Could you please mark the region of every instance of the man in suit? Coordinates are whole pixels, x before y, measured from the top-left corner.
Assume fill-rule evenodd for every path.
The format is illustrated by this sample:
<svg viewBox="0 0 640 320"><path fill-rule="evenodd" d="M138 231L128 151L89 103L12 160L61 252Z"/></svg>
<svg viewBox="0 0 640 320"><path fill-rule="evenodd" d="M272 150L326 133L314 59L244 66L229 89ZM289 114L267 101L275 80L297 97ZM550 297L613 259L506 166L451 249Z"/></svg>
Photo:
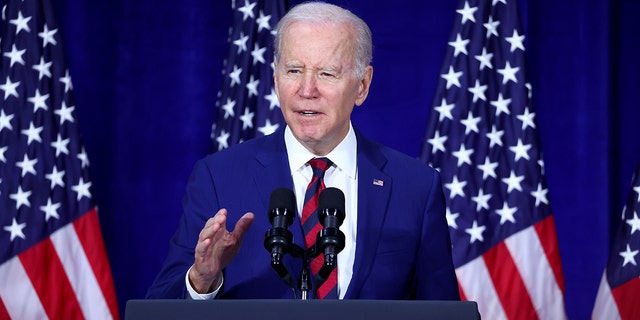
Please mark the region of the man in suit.
<svg viewBox="0 0 640 320"><path fill-rule="evenodd" d="M439 173L419 161L367 139L352 126L350 118L354 106L360 106L367 98L373 74L371 33L366 23L348 11L330 4L313 2L295 6L278 24L275 46L275 88L287 126L266 137L254 139L206 157L195 165L184 200L184 212L163 268L148 292L147 298L295 298L296 294L270 266L271 255L263 246L265 233L271 226L267 213L270 194L276 188L284 187L295 191L298 215L290 228L297 245L305 247L301 221L305 191L312 180L313 171L308 161L313 158L327 158L331 161L323 179L326 187L336 187L344 191L346 218L340 229L345 235L345 249L339 253L335 275L337 297L343 299L413 299L458 300L459 294L451 256L451 247L445 215L445 205ZM287 255L283 261L293 276L298 276L302 267L301 260Z"/></svg>

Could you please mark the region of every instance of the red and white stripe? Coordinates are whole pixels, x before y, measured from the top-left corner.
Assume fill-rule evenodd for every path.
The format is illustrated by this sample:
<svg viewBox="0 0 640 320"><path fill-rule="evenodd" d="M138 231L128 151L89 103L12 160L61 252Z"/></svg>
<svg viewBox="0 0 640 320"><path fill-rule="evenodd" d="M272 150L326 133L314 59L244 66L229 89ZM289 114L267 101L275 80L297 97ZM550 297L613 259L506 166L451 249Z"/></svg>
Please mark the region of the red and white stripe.
<svg viewBox="0 0 640 320"><path fill-rule="evenodd" d="M54 232L51 236L0 266L0 302L0 319L10 318L15 319L111 319L118 318L117 302L97 217L97 212L92 210L75 221Z"/></svg>
<svg viewBox="0 0 640 320"><path fill-rule="evenodd" d="M634 320L639 318L640 314L640 303L638 303L638 299L640 292L640 278L635 278L613 289L611 289L607 279L605 270L600 284L592 314L592 319L613 319Z"/></svg>
<svg viewBox="0 0 640 320"><path fill-rule="evenodd" d="M564 287L553 219L549 217L535 225L513 235L489 250L482 256L456 269L461 293L465 300L477 301L482 319L566 319L564 304Z"/></svg>

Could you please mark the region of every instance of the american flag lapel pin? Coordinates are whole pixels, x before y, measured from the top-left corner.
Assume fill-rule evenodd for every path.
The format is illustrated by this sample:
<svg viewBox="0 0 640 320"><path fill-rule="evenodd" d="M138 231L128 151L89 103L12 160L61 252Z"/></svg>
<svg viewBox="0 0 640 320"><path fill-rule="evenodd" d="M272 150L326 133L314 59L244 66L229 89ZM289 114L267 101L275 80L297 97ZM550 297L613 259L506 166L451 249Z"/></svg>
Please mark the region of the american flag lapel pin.
<svg viewBox="0 0 640 320"><path fill-rule="evenodd" d="M377 179L373 179L373 185L380 186L384 186L384 181L382 180Z"/></svg>

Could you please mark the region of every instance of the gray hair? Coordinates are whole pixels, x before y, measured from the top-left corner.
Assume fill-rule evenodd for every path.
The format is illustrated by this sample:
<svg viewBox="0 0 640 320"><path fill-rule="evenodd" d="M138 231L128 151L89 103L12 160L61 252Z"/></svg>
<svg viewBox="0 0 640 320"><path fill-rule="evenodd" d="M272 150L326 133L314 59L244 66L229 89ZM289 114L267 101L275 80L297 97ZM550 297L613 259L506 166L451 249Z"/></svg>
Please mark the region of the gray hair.
<svg viewBox="0 0 640 320"><path fill-rule="evenodd" d="M360 18L351 12L336 5L320 2L307 2L295 6L289 10L287 14L281 18L276 28L274 57L278 62L282 48L282 35L285 29L295 22L308 22L325 24L338 23L348 23L354 27L356 34L356 51L354 65L355 77L359 79L364 75L365 68L370 65L372 58L372 37L371 32L367 24Z"/></svg>

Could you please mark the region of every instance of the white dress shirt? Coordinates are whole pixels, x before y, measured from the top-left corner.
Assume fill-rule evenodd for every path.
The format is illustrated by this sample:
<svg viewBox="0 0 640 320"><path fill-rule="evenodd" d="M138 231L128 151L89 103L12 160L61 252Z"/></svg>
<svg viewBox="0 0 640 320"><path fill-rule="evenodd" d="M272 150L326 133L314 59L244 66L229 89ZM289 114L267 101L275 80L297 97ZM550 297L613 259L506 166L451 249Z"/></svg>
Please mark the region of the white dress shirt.
<svg viewBox="0 0 640 320"><path fill-rule="evenodd" d="M324 181L326 187L336 187L345 193L345 220L339 229L345 234L345 247L338 255L338 286L337 291L339 299L343 299L353 274L353 267L355 258L357 223L357 165L355 160L357 155L357 142L354 130L351 125L348 134L338 146L325 156L333 162L332 166L325 172ZM312 168L307 162L316 156L301 145L294 137L288 126L285 130L285 142L294 185L294 191L296 198L299 217L301 216L306 189L313 176Z"/></svg>
<svg viewBox="0 0 640 320"><path fill-rule="evenodd" d="M331 160L333 164L325 173L324 182L326 187L334 187L340 189L345 195L345 220L339 229L345 234L345 247L338 255L338 280L337 291L339 299L343 299L353 274L353 270L356 248L357 222L357 196L358 192L357 177L357 140L351 123L347 136L330 153L324 156ZM312 168L307 162L316 156L296 140L289 127L285 127L284 135L290 168L293 180L299 218L301 214L307 187L313 175ZM190 268L185 277L186 286L191 298L198 300L213 299L222 286L224 278L221 283L212 293L200 294L193 289L188 278Z"/></svg>

